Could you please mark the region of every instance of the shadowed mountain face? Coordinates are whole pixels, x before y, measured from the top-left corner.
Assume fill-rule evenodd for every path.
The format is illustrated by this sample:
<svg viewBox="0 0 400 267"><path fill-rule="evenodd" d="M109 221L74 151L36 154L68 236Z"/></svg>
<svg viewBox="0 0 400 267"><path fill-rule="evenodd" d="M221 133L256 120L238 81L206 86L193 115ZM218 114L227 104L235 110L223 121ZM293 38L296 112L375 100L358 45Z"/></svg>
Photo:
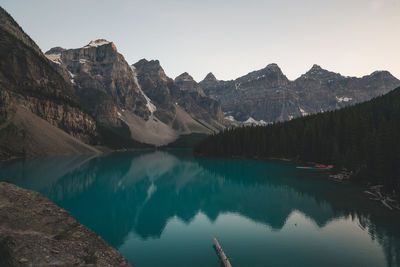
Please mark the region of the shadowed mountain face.
<svg viewBox="0 0 400 267"><path fill-rule="evenodd" d="M118 112L125 109L145 119L149 118L150 112L146 106L146 100L135 82L135 74L122 55L117 52L117 49L113 43L100 39L101 40L92 41L87 45L81 48L75 49L64 49L57 47L46 52L46 56L52 60L53 64L74 87L82 105L101 122L116 126L120 124Z"/></svg>
<svg viewBox="0 0 400 267"><path fill-rule="evenodd" d="M400 81L386 71L379 71L360 78L343 76L323 69L316 64L306 73L294 81L289 81L276 64L270 64L266 68L252 72L235 80L227 81L218 81L211 72L200 84L206 95L221 101L222 109L227 116L232 116L234 120L243 121L253 118L258 121L271 122L282 121L309 114L336 109L368 100L387 93L400 85Z"/></svg>
<svg viewBox="0 0 400 267"><path fill-rule="evenodd" d="M0 158L8 158L16 156L28 156L52 154L93 152L97 151L81 142L92 143L96 135L96 126L94 120L80 108L78 100L75 96L72 87L57 73L37 46L23 31L5 10L0 8ZM44 131L47 136L42 135Z"/></svg>
<svg viewBox="0 0 400 267"><path fill-rule="evenodd" d="M212 130L218 130L224 128L223 121L223 114L219 102L206 96L200 87L189 74L185 73L179 76L174 81L166 75L158 60L147 61L143 59L133 65L138 74L138 78L143 90L155 103L157 107L161 107L155 113L164 123L171 123L176 116L175 108L179 107L201 123Z"/></svg>
<svg viewBox="0 0 400 267"><path fill-rule="evenodd" d="M81 48L75 49L65 49L58 47L53 48L46 52L47 57L65 80L71 84L83 107L101 123L108 127L121 127L125 125L130 129L132 139L145 143L159 145L164 145L173 141L181 134L200 133L209 133L224 128L223 121L223 115L219 102L208 97L203 93L192 90L186 88L186 84L181 84L167 77L159 62L154 60L148 61L143 59L130 67L122 55L118 53L115 45L103 39L98 39Z"/></svg>
<svg viewBox="0 0 400 267"><path fill-rule="evenodd" d="M218 129L223 128L224 117L221 106L219 102L211 98L206 96L203 90L199 84L187 73L184 73L175 78L175 82L177 86L181 89L180 94L182 96L179 102L187 110L192 114L197 114L197 117L203 121L210 124Z"/></svg>
<svg viewBox="0 0 400 267"><path fill-rule="evenodd" d="M132 234L143 240L162 239L170 222L177 218L189 227L203 213L213 225L226 214L236 214L253 222L271 228L273 232L283 231L288 220L295 214L299 213L310 219L318 229L324 229L334 222L345 218L359 221L360 226L379 242L386 254L387 261L395 265L399 263L400 247L399 218L372 202L368 202L357 187L330 182L317 173L297 169L289 163L248 160L195 159L183 152L170 153L162 152L149 152L145 153L117 153L94 157L62 157L49 160L20 161L1 164L0 179L8 179L19 185L42 192L57 204L69 211L81 222L99 234L115 247L122 247ZM45 169L49 175L42 176Z"/></svg>

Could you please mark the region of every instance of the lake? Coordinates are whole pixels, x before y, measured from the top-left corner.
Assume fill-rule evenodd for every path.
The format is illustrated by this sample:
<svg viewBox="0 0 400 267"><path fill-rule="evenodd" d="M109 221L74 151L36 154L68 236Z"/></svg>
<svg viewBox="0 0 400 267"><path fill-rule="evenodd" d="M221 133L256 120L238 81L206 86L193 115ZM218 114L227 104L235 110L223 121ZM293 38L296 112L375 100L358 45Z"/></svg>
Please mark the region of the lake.
<svg viewBox="0 0 400 267"><path fill-rule="evenodd" d="M298 169L296 164L287 162L237 159L194 158L188 150L172 150L168 151L156 151L111 153L98 155L66 156L11 161L0 163L0 180L9 180L22 187L39 191L68 211L83 224L101 236L137 267L164 266L220 266L212 241L216 236L234 266L400 266L400 220L399 216L367 198L358 186L340 183L326 179L326 174L322 171Z"/></svg>

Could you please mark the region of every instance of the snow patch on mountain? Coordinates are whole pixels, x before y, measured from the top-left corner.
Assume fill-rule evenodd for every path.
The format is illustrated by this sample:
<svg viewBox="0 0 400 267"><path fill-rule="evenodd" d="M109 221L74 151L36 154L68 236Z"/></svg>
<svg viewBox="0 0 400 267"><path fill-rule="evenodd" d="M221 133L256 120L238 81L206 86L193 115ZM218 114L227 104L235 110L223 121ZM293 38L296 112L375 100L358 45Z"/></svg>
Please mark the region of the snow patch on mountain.
<svg viewBox="0 0 400 267"><path fill-rule="evenodd" d="M230 121L235 122L236 121L234 117L235 116L230 115L228 116L226 116L225 119Z"/></svg>
<svg viewBox="0 0 400 267"><path fill-rule="evenodd" d="M97 40L93 41L93 40L89 42L90 43L83 48L97 47L108 44L112 43L108 41L103 39L101 39Z"/></svg>
<svg viewBox="0 0 400 267"><path fill-rule="evenodd" d="M61 58L61 53L56 53L58 54L47 54L45 55L47 58L55 63L60 65L62 63Z"/></svg>
<svg viewBox="0 0 400 267"><path fill-rule="evenodd" d="M249 117L246 121L242 122L245 124L250 125L267 125L268 123L263 120L258 121L251 117Z"/></svg>
<svg viewBox="0 0 400 267"><path fill-rule="evenodd" d="M72 79L73 78L75 78L73 77L77 76L69 71L68 72Z"/></svg>
<svg viewBox="0 0 400 267"><path fill-rule="evenodd" d="M340 97L336 96L336 98L337 102L341 103L342 102L347 102L352 101L352 98L348 97Z"/></svg>
<svg viewBox="0 0 400 267"><path fill-rule="evenodd" d="M302 115L303 116L309 115L308 114L305 110L300 107L299 108L300 111Z"/></svg>
<svg viewBox="0 0 400 267"><path fill-rule="evenodd" d="M72 74L68 69L68 74L69 74L71 78L70 81L72 84L76 84L75 83L74 77L77 75Z"/></svg>
<svg viewBox="0 0 400 267"><path fill-rule="evenodd" d="M138 81L136 69L134 66L131 66L132 72L133 70L134 77L134 81L138 88L141 94L142 94L146 101L146 106L150 112L152 116L155 111L157 110L156 106L152 103L150 98L144 93Z"/></svg>

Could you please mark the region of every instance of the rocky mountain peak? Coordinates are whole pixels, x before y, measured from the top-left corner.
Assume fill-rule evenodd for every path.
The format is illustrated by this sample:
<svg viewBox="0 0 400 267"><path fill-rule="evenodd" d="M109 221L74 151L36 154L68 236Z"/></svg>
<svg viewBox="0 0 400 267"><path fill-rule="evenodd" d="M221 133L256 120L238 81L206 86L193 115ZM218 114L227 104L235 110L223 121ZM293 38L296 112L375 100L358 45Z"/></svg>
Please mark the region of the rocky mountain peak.
<svg viewBox="0 0 400 267"><path fill-rule="evenodd" d="M138 72L145 73L151 77L151 80L156 81L161 81L165 83L168 81L168 78L160 64L161 63L157 60L152 60L148 61L147 59L141 59L141 60L134 64L133 65L134 68L138 70Z"/></svg>
<svg viewBox="0 0 400 267"><path fill-rule="evenodd" d="M58 64L59 66L62 63L61 58L61 54L64 50L65 51L67 50L61 47L55 47L53 48L52 48L46 52L45 51L45 56L54 63ZM66 80L68 80L67 78Z"/></svg>
<svg viewBox="0 0 400 267"><path fill-rule="evenodd" d="M380 71L375 71L370 74L369 76L375 76L390 77L394 77L389 71L379 70Z"/></svg>
<svg viewBox="0 0 400 267"><path fill-rule="evenodd" d="M309 71L308 71L299 78L297 79L300 80L307 79L311 79L323 81L331 81L345 78L345 77L337 73L329 71L316 64L314 64Z"/></svg>
<svg viewBox="0 0 400 267"><path fill-rule="evenodd" d="M197 92L199 95L204 96L205 96L205 94L203 90L199 84L193 79L193 77L186 72L183 73L175 78L175 82L182 90L186 90L192 92Z"/></svg>
<svg viewBox="0 0 400 267"><path fill-rule="evenodd" d="M239 78L234 81L238 85L237 89L238 88L245 83L252 83L254 82L263 84L262 87L269 86L280 86L289 82L289 81L277 64L273 63L268 65L264 68L256 71L251 72L246 75Z"/></svg>
<svg viewBox="0 0 400 267"><path fill-rule="evenodd" d="M190 75L186 72L183 73L175 78L175 82L195 82L192 76Z"/></svg>
<svg viewBox="0 0 400 267"><path fill-rule="evenodd" d="M67 49L65 49L61 47L54 47L52 48L46 52L44 53L47 55L55 54L59 54L66 50Z"/></svg>
<svg viewBox="0 0 400 267"><path fill-rule="evenodd" d="M87 45L83 48L97 47L105 45L110 45L115 52L117 52L117 49L114 43L106 40L104 39L99 39L95 40L91 40L88 45Z"/></svg>
<svg viewBox="0 0 400 267"><path fill-rule="evenodd" d="M329 71L322 68L320 65L314 64L311 68L306 74L313 75L321 74L325 73L329 73Z"/></svg>
<svg viewBox="0 0 400 267"><path fill-rule="evenodd" d="M150 61L144 58L135 63L134 65L136 68L140 68L144 66L146 66L148 68L157 69L161 68L161 66L159 60L150 60Z"/></svg>
<svg viewBox="0 0 400 267"><path fill-rule="evenodd" d="M309 70L314 70L315 71L319 70L323 70L320 65L314 64L313 64L312 68Z"/></svg>
<svg viewBox="0 0 400 267"><path fill-rule="evenodd" d="M211 72L207 74L203 81L217 81L216 77L215 76L212 72Z"/></svg>
<svg viewBox="0 0 400 267"><path fill-rule="evenodd" d="M277 72L282 72L279 66L275 63L270 63L272 64L268 64L265 68L265 70L267 70Z"/></svg>

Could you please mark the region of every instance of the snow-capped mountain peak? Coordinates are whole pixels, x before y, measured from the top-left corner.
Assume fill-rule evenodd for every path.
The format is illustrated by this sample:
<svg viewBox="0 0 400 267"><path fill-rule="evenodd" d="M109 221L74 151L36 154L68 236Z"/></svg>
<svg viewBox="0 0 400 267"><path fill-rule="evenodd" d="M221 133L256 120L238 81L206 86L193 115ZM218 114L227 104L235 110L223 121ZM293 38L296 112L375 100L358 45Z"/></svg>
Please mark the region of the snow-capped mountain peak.
<svg viewBox="0 0 400 267"><path fill-rule="evenodd" d="M101 46L111 44L112 48L116 51L117 51L117 49L113 42L108 41L104 39L98 39L96 40L91 40L88 45L84 46L84 48L98 47Z"/></svg>

